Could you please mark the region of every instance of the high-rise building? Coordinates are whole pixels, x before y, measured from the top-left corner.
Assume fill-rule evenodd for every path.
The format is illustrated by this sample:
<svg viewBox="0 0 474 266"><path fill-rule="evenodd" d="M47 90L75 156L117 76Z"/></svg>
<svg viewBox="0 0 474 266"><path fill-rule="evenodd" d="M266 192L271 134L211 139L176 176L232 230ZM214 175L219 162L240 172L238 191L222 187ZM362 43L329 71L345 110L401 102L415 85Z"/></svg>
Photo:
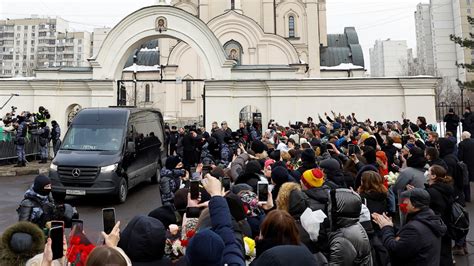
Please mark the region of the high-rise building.
<svg viewBox="0 0 474 266"><path fill-rule="evenodd" d="M434 75L434 61L433 50L432 31L430 15L430 5L421 3L417 5L417 10L415 13L415 17L417 45L417 57L420 68L420 73L427 75Z"/></svg>
<svg viewBox="0 0 474 266"><path fill-rule="evenodd" d="M383 77L406 76L408 75L408 59L407 42L404 40L376 40L374 47L370 49L370 54L371 76L374 77Z"/></svg>
<svg viewBox="0 0 474 266"><path fill-rule="evenodd" d="M86 61L91 55L91 34L87 32L68 32L69 27L68 22L60 18L41 18L33 17L24 19L12 19L0 20L0 77L11 77L19 75L26 76L30 76L34 75L34 69L38 68L58 66L82 66L86 65Z"/></svg>
<svg viewBox="0 0 474 266"><path fill-rule="evenodd" d="M468 22L468 17L472 12L471 8L472 0L431 0L429 4L418 4L415 14L417 41L417 54L423 69L423 74L435 75L443 78L442 87L440 91L444 94L455 93L459 92L458 84L457 80L464 81L470 81L474 79L474 75L462 68L458 68L456 64L466 63L469 64L473 62L471 49L461 47L450 40L450 35L455 35L464 38L470 38L470 32L473 30Z"/></svg>

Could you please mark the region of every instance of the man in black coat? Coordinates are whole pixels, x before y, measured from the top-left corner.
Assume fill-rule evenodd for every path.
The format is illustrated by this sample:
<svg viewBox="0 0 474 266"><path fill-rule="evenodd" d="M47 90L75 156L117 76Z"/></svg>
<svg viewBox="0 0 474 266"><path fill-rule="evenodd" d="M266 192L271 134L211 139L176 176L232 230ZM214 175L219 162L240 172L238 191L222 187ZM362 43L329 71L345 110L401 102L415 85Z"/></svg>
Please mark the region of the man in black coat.
<svg viewBox="0 0 474 266"><path fill-rule="evenodd" d="M471 138L471 133L464 131L462 134L462 140L459 144L458 149L458 156L459 160L464 162L467 165L469 174L469 181L474 183L474 139ZM464 188L465 200L470 203L471 200L471 193L469 185L465 185Z"/></svg>
<svg viewBox="0 0 474 266"><path fill-rule="evenodd" d="M172 125L169 137L169 156L174 156L177 146L176 148L179 138L179 134L177 131L177 127Z"/></svg>
<svg viewBox="0 0 474 266"><path fill-rule="evenodd" d="M472 134L474 134L474 115L471 111L471 109L470 107L466 107L463 116L463 118L461 119L463 131L466 131Z"/></svg>
<svg viewBox="0 0 474 266"><path fill-rule="evenodd" d="M396 233L391 219L384 215L373 213L372 215L374 222L378 224L382 230L382 243L389 252L393 266L402 265L440 265L441 243L441 237L446 233L447 229L441 218L437 215L429 208L430 200L430 196L426 190L419 188L414 189L403 192L400 198L403 199L400 209L407 214L407 223Z"/></svg>
<svg viewBox="0 0 474 266"><path fill-rule="evenodd" d="M456 136L457 138L457 130L459 123L460 120L458 115L455 114L453 109L451 108L450 107L448 114L446 114L444 118L444 122L446 122L446 130L451 132L455 138Z"/></svg>
<svg viewBox="0 0 474 266"><path fill-rule="evenodd" d="M450 140L446 138L439 138L439 144L440 158L444 160L447 166L447 174L453 178L455 194L455 198L458 198L459 203L464 203L465 198L464 191L464 182L462 172L460 172L460 168L458 166L458 161L459 163L458 157L454 154L455 148L455 144Z"/></svg>

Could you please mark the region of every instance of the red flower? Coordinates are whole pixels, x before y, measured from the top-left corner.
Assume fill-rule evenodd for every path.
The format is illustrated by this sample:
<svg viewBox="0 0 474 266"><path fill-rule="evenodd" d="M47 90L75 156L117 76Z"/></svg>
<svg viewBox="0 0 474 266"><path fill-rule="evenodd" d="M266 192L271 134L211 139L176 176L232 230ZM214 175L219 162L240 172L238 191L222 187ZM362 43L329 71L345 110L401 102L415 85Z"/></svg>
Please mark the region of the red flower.
<svg viewBox="0 0 474 266"><path fill-rule="evenodd" d="M186 233L186 237L187 239L192 238L195 234L195 230L191 230Z"/></svg>
<svg viewBox="0 0 474 266"><path fill-rule="evenodd" d="M181 241L181 246L186 247L188 246L189 240L185 239L184 239L182 240Z"/></svg>

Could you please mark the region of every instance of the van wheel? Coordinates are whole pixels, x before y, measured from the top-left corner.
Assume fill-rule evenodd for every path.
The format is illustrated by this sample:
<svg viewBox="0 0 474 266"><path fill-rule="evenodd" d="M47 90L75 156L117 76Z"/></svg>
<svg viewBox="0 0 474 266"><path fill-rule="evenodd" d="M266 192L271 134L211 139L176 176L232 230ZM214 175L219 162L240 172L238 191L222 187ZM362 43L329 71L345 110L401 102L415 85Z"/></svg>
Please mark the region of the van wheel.
<svg viewBox="0 0 474 266"><path fill-rule="evenodd" d="M120 183L117 195L116 196L117 201L120 203L125 203L125 202L127 198L128 192L128 188L127 181L122 177L120 181Z"/></svg>
<svg viewBox="0 0 474 266"><path fill-rule="evenodd" d="M53 199L54 199L56 203L64 203L66 195L65 193L52 192Z"/></svg>
<svg viewBox="0 0 474 266"><path fill-rule="evenodd" d="M151 183L154 184L158 184L160 182L161 176L161 169L159 168L157 168L155 175L154 174L151 178Z"/></svg>

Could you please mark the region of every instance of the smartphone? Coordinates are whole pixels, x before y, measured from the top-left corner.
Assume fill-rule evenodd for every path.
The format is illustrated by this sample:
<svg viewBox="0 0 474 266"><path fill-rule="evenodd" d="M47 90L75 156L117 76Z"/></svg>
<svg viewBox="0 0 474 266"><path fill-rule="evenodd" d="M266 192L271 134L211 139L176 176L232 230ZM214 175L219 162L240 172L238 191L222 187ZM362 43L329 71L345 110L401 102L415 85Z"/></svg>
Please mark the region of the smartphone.
<svg viewBox="0 0 474 266"><path fill-rule="evenodd" d="M49 231L49 238L51 238L52 242L52 247L51 245L53 256L53 260L59 259L63 257L64 257L63 250L64 249L63 244L63 240L64 228L61 226L54 226L56 227L52 227Z"/></svg>
<svg viewBox="0 0 474 266"><path fill-rule="evenodd" d="M191 199L195 200L199 198L199 187L200 181L196 180L191 180L190 185L190 193Z"/></svg>
<svg viewBox="0 0 474 266"><path fill-rule="evenodd" d="M355 145L353 144L348 144L348 154L351 155L355 153Z"/></svg>
<svg viewBox="0 0 474 266"><path fill-rule="evenodd" d="M212 167L209 165L203 165L202 170L202 176L203 178L212 171Z"/></svg>
<svg viewBox="0 0 474 266"><path fill-rule="evenodd" d="M230 189L231 184L230 179L229 177L222 177L224 178L220 178L220 179L222 186L223 187L225 192L229 191Z"/></svg>
<svg viewBox="0 0 474 266"><path fill-rule="evenodd" d="M65 226L64 221L55 220L53 221L48 222L50 223L50 228L57 227L62 227L64 228Z"/></svg>
<svg viewBox="0 0 474 266"><path fill-rule="evenodd" d="M268 199L268 185L270 185L266 182L260 181L257 184L258 196L259 202L266 203Z"/></svg>
<svg viewBox="0 0 474 266"><path fill-rule="evenodd" d="M72 219L72 224L71 222L72 226L70 227L74 229L76 227L77 230L81 232L83 231L83 220L76 219Z"/></svg>
<svg viewBox="0 0 474 266"><path fill-rule="evenodd" d="M115 221L115 209L113 208L104 208L103 210L102 208L103 224L104 231L106 234L110 234L114 227L116 222Z"/></svg>

